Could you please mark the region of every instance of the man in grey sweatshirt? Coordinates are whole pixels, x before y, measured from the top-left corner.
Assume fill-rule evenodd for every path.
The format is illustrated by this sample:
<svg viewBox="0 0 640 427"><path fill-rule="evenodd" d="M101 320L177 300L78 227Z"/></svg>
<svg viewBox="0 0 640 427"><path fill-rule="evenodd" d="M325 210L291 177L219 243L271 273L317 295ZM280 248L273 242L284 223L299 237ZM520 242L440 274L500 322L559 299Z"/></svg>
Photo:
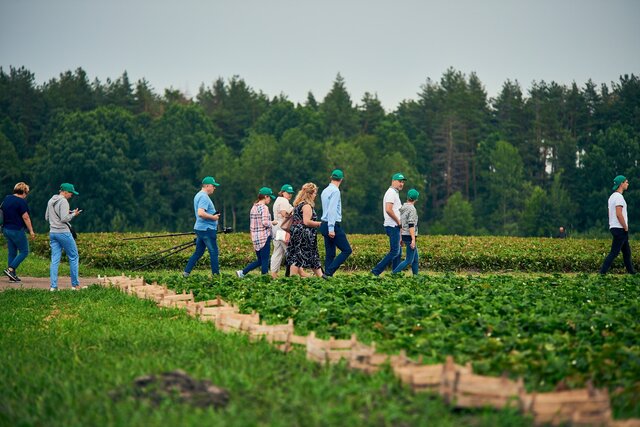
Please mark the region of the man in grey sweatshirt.
<svg viewBox="0 0 640 427"><path fill-rule="evenodd" d="M50 277L50 291L56 291L58 288L57 284L58 280L58 270L63 249L67 255L70 265L70 272L72 289L77 291L79 284L79 257L76 243L71 231L69 223L74 218L82 212L77 208L72 211L70 209L68 200L74 195L78 195L73 185L68 183L61 184L59 194L52 196L48 202L46 211L45 218L50 224L50 240L51 254Z"/></svg>

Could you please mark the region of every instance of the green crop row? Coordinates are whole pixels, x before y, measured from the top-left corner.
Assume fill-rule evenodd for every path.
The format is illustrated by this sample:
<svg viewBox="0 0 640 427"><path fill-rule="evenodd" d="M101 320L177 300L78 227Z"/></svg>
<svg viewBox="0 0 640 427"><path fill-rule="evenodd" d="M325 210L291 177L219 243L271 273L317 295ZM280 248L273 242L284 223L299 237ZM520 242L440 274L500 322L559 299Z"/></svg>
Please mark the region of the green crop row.
<svg viewBox="0 0 640 427"><path fill-rule="evenodd" d="M598 270L609 250L610 241L601 239L561 239L504 237L418 236L421 268L438 271L476 271L480 272L501 271L557 272L594 272ZM141 257L152 255L189 241L193 238L188 236L141 240L122 240L129 237L139 237L143 234L93 233L80 235L78 243L82 263L100 268L114 268L126 270L142 264ZM343 270L369 271L384 255L388 249L388 241L385 235L349 235L353 253L346 261ZM220 264L222 268L240 268L256 258L248 233L219 234ZM189 248L161 261L157 266L168 269L184 268L193 248ZM47 236L39 236L32 245L34 252L43 256L50 256ZM632 242L632 251L636 265L640 265L640 246ZM618 259L614 264L614 271L623 271L622 260ZM319 237L321 259L324 254L323 238ZM203 256L200 267L208 265L208 256Z"/></svg>
<svg viewBox="0 0 640 427"><path fill-rule="evenodd" d="M634 276L604 276L594 275L530 277L503 275L484 276L426 275L415 278L390 277L382 279L360 274L336 277L328 281L317 279L285 279L275 280L257 275L242 280L226 275L212 281L208 274L182 279L178 273L146 274L146 280L166 283L177 291L192 291L198 300L212 299L217 295L235 303L246 313L256 309L268 323L284 323L292 317L298 334L305 335L312 331L323 337L348 338L353 332L364 342L375 341L381 351L391 353L406 350L410 356L422 356L427 364L441 362L450 354L461 363L470 361L479 373L497 376L505 371L514 377L523 376L528 390L550 390L563 380L569 388L583 387L588 380L610 389L616 414L639 417L640 413L640 302L638 295L640 280Z"/></svg>

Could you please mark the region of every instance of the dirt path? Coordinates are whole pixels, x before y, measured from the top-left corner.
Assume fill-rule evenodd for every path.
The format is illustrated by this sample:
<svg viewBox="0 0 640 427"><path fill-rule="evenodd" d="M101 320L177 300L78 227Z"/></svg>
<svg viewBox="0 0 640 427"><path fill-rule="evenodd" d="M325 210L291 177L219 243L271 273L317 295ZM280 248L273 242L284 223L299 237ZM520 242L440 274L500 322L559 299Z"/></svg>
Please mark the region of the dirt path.
<svg viewBox="0 0 640 427"><path fill-rule="evenodd" d="M10 282L8 277L3 275L0 279L0 291L7 289L39 289L48 290L50 286L49 277L20 277L22 282L18 283ZM60 276L58 280L58 286L59 290L64 290L71 289L71 282L69 276ZM80 286L87 286L97 282L97 277L80 277Z"/></svg>

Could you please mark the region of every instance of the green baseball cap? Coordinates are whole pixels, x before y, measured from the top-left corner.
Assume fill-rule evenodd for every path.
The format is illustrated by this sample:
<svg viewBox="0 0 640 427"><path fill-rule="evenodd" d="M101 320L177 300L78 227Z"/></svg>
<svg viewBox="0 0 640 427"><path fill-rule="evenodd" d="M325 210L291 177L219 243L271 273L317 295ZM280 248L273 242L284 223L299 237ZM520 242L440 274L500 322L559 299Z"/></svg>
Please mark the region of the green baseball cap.
<svg viewBox="0 0 640 427"><path fill-rule="evenodd" d="M285 184L281 187L280 191L289 193L290 194L294 194L294 190L292 186L289 184Z"/></svg>
<svg viewBox="0 0 640 427"><path fill-rule="evenodd" d="M402 173L396 173L392 176L392 180L402 181L406 181L407 180Z"/></svg>
<svg viewBox="0 0 640 427"><path fill-rule="evenodd" d="M340 180L344 179L344 175L342 170L338 169L334 169L331 174L331 178L335 179Z"/></svg>
<svg viewBox="0 0 640 427"><path fill-rule="evenodd" d="M622 175L619 175L615 177L613 181L614 185L612 189L614 190L614 191L618 189L622 183L624 183L627 179L626 177Z"/></svg>
<svg viewBox="0 0 640 427"><path fill-rule="evenodd" d="M210 185L219 186L220 184L215 181L214 177L210 176L206 176L202 181L202 184L205 185Z"/></svg>
<svg viewBox="0 0 640 427"><path fill-rule="evenodd" d="M262 187L261 189L260 187L259 194L262 195L267 195L274 199L276 198L271 189L267 187Z"/></svg>
<svg viewBox="0 0 640 427"><path fill-rule="evenodd" d="M417 200L419 196L419 192L415 189L410 189L407 193L407 197L412 200Z"/></svg>
<svg viewBox="0 0 640 427"><path fill-rule="evenodd" d="M80 195L79 194L75 189L73 184L69 183L62 183L60 186L60 190L72 193L76 195Z"/></svg>

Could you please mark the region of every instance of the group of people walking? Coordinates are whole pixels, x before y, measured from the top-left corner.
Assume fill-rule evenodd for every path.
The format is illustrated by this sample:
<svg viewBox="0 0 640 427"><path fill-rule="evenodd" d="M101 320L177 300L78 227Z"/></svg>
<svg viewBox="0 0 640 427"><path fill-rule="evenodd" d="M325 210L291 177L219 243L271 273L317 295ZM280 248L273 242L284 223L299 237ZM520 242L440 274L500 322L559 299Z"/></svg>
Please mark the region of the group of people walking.
<svg viewBox="0 0 640 427"><path fill-rule="evenodd" d="M326 279L333 275L353 252L342 226L342 205L340 187L344 179L344 171L337 169L330 174L330 182L320 195L323 216L318 217L316 206L319 188L312 182L304 184L295 197L293 187L289 184L283 184L277 197L269 187L261 187L250 211L250 233L256 259L235 273L240 278L244 278L250 271L259 268L262 274L270 273L273 278L277 277L284 261L288 275L308 276L312 274ZM390 241L390 251L371 272L378 277L390 263L395 274L410 266L414 275L418 273L418 252L416 243L418 216L414 205L420 193L414 189L409 190L407 202L403 206L398 195L406 180L403 174L397 173L392 176L391 186L385 195L383 203L384 226ZM216 240L217 222L219 218L209 197L219 185L211 176L203 178L201 191L194 198L196 242L196 249L186 265L183 276L188 277L195 264L204 253L205 247L209 249L212 274L219 274L218 251ZM324 269L320 259L317 236L318 232L323 236L325 247ZM407 248L405 261L401 262L401 239ZM274 200L273 217L267 207ZM273 242L273 253L270 257L271 242Z"/></svg>
<svg viewBox="0 0 640 427"><path fill-rule="evenodd" d="M331 173L329 183L320 195L322 215L319 219L315 209L319 189L317 185L310 182L303 185L294 198L294 188L289 184L283 184L277 197L269 187L260 188L250 212L250 234L257 259L235 273L242 279L251 271L259 267L262 274L270 273L276 279L284 261L289 275L309 276L308 270L317 277L330 278L353 252L342 226L342 207L340 187L344 179L344 171L337 169ZM395 173L391 179L391 183L382 200L383 225L389 240L389 251L370 272L377 277L390 266L392 273L399 273L410 266L413 274L418 275L419 254L417 245L418 217L415 205L420 193L415 189L409 189L404 205L400 199L400 192L404 187L406 179L402 173ZM48 200L45 217L49 224L49 237L51 252L50 277L50 291L58 290L58 269L63 251L69 260L72 290L79 289L79 256L71 221L81 213L81 209L70 210L69 201L77 192L73 184L62 183L57 193ZM29 253L29 244L25 232L34 240L35 235L26 198L31 190L25 182L14 185L13 194L6 196L0 205L2 232L8 243L8 264L3 271L12 283L22 282L16 271ZM219 274L217 231L220 217L210 197L220 184L210 175L202 180L201 190L194 197L195 230L196 238L195 251L189 259L182 274L187 278L206 249L210 256L211 273ZM627 205L622 193L628 189L629 183L626 177L619 175L614 178L613 192L608 201L609 227L613 239L610 251L599 272L604 275L621 251L627 273L634 274L629 242ZM323 236L325 249L324 269L319 254L317 237L318 231ZM272 218L268 206L275 199ZM402 246L406 248L405 260L401 260ZM270 257L271 242L275 250Z"/></svg>
<svg viewBox="0 0 640 427"><path fill-rule="evenodd" d="M49 224L49 235L51 252L50 275L50 291L58 291L58 274L59 266L63 251L67 255L70 265L71 286L73 290L79 289L79 256L74 234L70 222L82 212L79 208L70 211L69 201L73 196L79 194L75 189L73 184L64 183L60 185L58 194L53 195L48 201L45 216ZM19 182L14 187L13 194L6 196L0 206L2 213L2 232L8 243L8 266L3 271L12 283L20 283L21 280L17 273L17 269L29 253L29 244L24 231L28 231L31 238L35 239L35 234L31 220L29 207L26 199L31 189L25 182Z"/></svg>

